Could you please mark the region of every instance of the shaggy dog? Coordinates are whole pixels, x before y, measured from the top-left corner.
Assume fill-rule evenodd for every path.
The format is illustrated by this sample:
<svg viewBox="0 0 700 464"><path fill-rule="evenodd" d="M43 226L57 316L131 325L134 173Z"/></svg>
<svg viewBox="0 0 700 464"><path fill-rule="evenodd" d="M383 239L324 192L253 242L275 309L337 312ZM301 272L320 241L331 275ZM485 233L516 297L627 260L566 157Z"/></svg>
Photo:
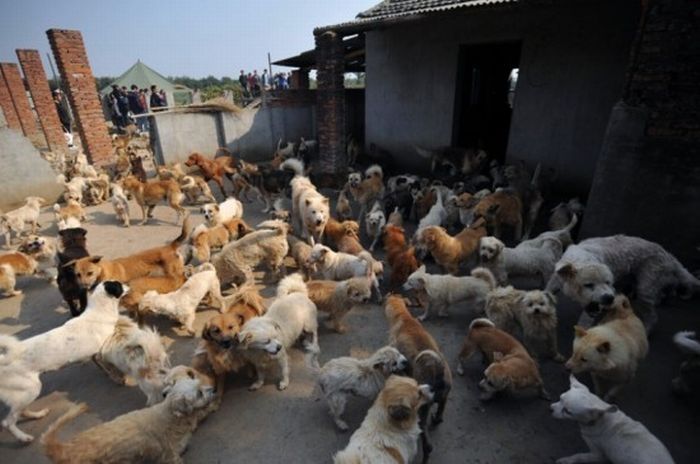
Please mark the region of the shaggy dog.
<svg viewBox="0 0 700 464"><path fill-rule="evenodd" d="M237 240L253 230L241 219L235 218L211 227L207 227L204 223L197 226L192 232L190 240L192 256L202 263L210 262L211 256L211 249L221 249L232 240Z"/></svg>
<svg viewBox="0 0 700 464"><path fill-rule="evenodd" d="M289 255L293 258L297 265L298 272L300 272L304 278L304 280L309 280L315 272L315 266L309 262L310 259L312 248L309 244L302 240L291 234L287 234L287 238L289 247Z"/></svg>
<svg viewBox="0 0 700 464"><path fill-rule="evenodd" d="M367 276L371 279L374 287L379 293L379 278L383 273L383 266L381 262L375 261L371 255L365 251L356 256L341 252L335 252L323 245L317 244L313 247L311 254L310 262L317 265L318 272L324 279L333 280L344 280L353 277Z"/></svg>
<svg viewBox="0 0 700 464"><path fill-rule="evenodd" d="M547 285L547 290L555 293L560 290L586 308L612 304L615 293L614 284L624 277L632 275L636 283L636 297L641 306L639 313L645 315L645 326L652 328L657 319L655 308L662 298L665 289L680 289L684 297L700 291L700 281L691 274L677 259L658 244L640 238L621 235L614 236L588 239L569 247L555 266L555 273Z"/></svg>
<svg viewBox="0 0 700 464"><path fill-rule="evenodd" d="M191 154L185 162L185 165L189 167L197 166L200 170L204 178L207 182L214 180L219 187L224 197L226 197L223 181L223 177L225 176L232 180L232 176L236 173L235 164L235 160L230 156L223 156L214 158L214 160L209 160L199 153L196 152Z"/></svg>
<svg viewBox="0 0 700 464"><path fill-rule="evenodd" d="M155 314L165 315L178 321L182 325L182 329L194 337L194 323L196 310L203 298L208 295L215 301L217 306L222 310L225 306L220 290L220 286L216 271L211 264L207 263L196 269L194 274L178 289L170 293L160 294L151 290L145 293L139 304L139 311Z"/></svg>
<svg viewBox="0 0 700 464"><path fill-rule="evenodd" d="M425 309L423 314L417 318L422 321L428 318L430 312L437 310L438 317L447 317L447 308L460 302L471 300L476 309L481 312L488 293L496 287L496 281L492 274L486 268L476 268L472 270L470 276L460 277L449 275L426 274L425 264L410 275L403 286L404 290L411 290L419 292L426 292L430 303Z"/></svg>
<svg viewBox="0 0 700 464"><path fill-rule="evenodd" d="M646 357L648 350L648 343L644 326L640 320L635 314L627 298L621 295L617 295L607 312L602 324L586 329L575 325L575 338L573 344L573 353L571 357L566 363L566 368L575 374L583 372L591 372L594 383L596 394L607 401L611 399L628 383L633 379L639 362Z"/></svg>
<svg viewBox="0 0 700 464"><path fill-rule="evenodd" d="M494 323L487 319L477 318L470 324L468 333L459 354L457 371L459 375L464 375L463 363L471 357L476 351L480 351L489 365L484 372L484 377L479 384L482 393L479 399L488 400L492 398L498 393L504 391L512 392L537 390L541 398L550 399L545 389L537 364L530 356L522 344L509 334L495 327Z"/></svg>
<svg viewBox="0 0 700 464"><path fill-rule="evenodd" d="M224 298L225 308L222 312L235 315L239 318L239 322L241 326L254 317L262 316L267 311L267 307L263 298L258 291L253 285L250 284L237 288L235 293Z"/></svg>
<svg viewBox="0 0 700 464"><path fill-rule="evenodd" d="M387 261L391 268L390 285L391 289L396 290L404 284L409 275L416 271L420 265L415 255L415 248L406 246L406 239L403 228L389 225L384 229L383 238Z"/></svg>
<svg viewBox="0 0 700 464"><path fill-rule="evenodd" d="M209 186L205 179L199 176L193 175L186 175L178 179L181 188L189 204L197 204L202 196L207 203L216 203L216 199L213 195Z"/></svg>
<svg viewBox="0 0 700 464"><path fill-rule="evenodd" d="M376 202L369 213L365 216L365 223L367 236L373 240L369 248L369 252L373 252L377 243L381 237L383 229L386 224L386 218L379 202Z"/></svg>
<svg viewBox="0 0 700 464"><path fill-rule="evenodd" d="M4 231L5 241L5 246L9 248L11 241L11 234L13 231L18 238L24 231L26 223L30 225L32 235L36 233L41 206L47 201L40 197L31 196L26 198L24 206L0 215L0 230Z"/></svg>
<svg viewBox="0 0 700 464"><path fill-rule="evenodd" d="M338 251L349 254L357 255L363 251L365 251L360 242L360 226L355 220L346 220L342 222L338 222L333 218L329 218L324 231L324 234L329 244L334 246Z"/></svg>
<svg viewBox="0 0 700 464"><path fill-rule="evenodd" d="M389 343L410 360L409 373L416 381L429 385L434 394L434 398L421 407L419 412L422 444L423 448L423 462L427 462L429 456L432 450L428 435L428 417L433 404L437 403L437 410L431 419L432 427L442 422L447 399L452 386L452 376L449 366L432 336L426 331L418 320L412 317L405 304L403 298L397 295L389 295L386 300L385 313L389 326Z"/></svg>
<svg viewBox="0 0 700 464"><path fill-rule="evenodd" d="M417 453L417 439L421 432L418 422L418 410L433 399L429 385L419 385L415 380L405 377L391 376L387 380L382 390L367 414L361 425L353 434L345 449L335 454L333 458L334 464L352 464L363 463L384 464L411 463Z"/></svg>
<svg viewBox="0 0 700 464"><path fill-rule="evenodd" d="M559 353L557 343L557 329L556 298L550 293L539 290L525 291L515 289L511 286L496 288L488 294L485 305L486 316L500 329L514 335L522 332L524 343L530 353L549 357L558 362L562 362L566 359Z"/></svg>
<svg viewBox="0 0 700 464"><path fill-rule="evenodd" d="M4 377L0 390L0 398L9 408L9 412L2 422L2 426L6 428L20 441L29 442L33 440L32 436L21 431L16 425L20 415L33 419L38 419L48 414L49 410L31 411L25 409L38 397L41 391L41 383L38 378L40 373L59 369L70 363L88 360L100 350L105 341L111 337L119 317L118 308L119 298L129 289L118 282L109 281L99 284L91 294L85 311L79 316L52 330L18 342L12 337L6 338L11 346L7 349L0 349L5 355L7 364L16 364L16 373L19 377ZM17 390L16 384L23 385L25 389Z"/></svg>
<svg viewBox="0 0 700 464"><path fill-rule="evenodd" d="M168 356L158 333L154 328L139 328L137 324L128 317L122 316L118 320L114 330L114 334L107 340L93 359L109 376L112 380L119 384L125 384L130 381L135 381L146 396L148 405L154 404L162 400L163 379L170 367Z"/></svg>
<svg viewBox="0 0 700 464"><path fill-rule="evenodd" d="M657 438L641 423L627 416L615 406L607 403L591 393L585 385L581 383L572 375L570 379L570 389L562 394L559 401L551 405L552 416L558 419L571 420L579 423L582 437L588 446L590 451L558 459L556 464L572 464L586 462L612 462L618 464L674 464L673 459L661 441Z"/></svg>
<svg viewBox="0 0 700 464"><path fill-rule="evenodd" d="M0 288L4 293L5 296L14 296L21 295L23 291L15 289L16 281L17 276L33 275L37 272L38 265L37 261L32 257L18 251L0 255Z"/></svg>
<svg viewBox="0 0 700 464"><path fill-rule="evenodd" d="M551 214L548 221L549 228L552 230L556 230L564 228L571 221L573 216L582 217L585 208L578 198L574 198L566 202L559 203L556 207L551 210Z"/></svg>
<svg viewBox="0 0 700 464"><path fill-rule="evenodd" d="M125 228L130 226L130 216L128 200L123 188L119 184L111 183L112 195L110 199L117 218Z"/></svg>
<svg viewBox="0 0 700 464"><path fill-rule="evenodd" d="M302 162L293 158L283 161L281 157L268 162L253 164L239 161L238 168L254 189L258 191L265 203L265 207L262 212L267 212L271 210L273 197L281 194L289 188L290 182L295 175L304 176L304 167Z"/></svg>
<svg viewBox="0 0 700 464"><path fill-rule="evenodd" d="M141 224L145 224L149 218L153 218L153 211L156 205L162 201L167 201L168 205L177 213L176 223L181 216L185 215L186 211L181 205L184 196L177 182L175 180L143 182L132 176L128 176L123 182L124 189L132 194L137 203L140 207L142 212L142 220Z"/></svg>
<svg viewBox="0 0 700 464"><path fill-rule="evenodd" d="M296 231L312 245L317 242L321 243L326 223L330 217L329 206L329 200L318 192L307 176L296 175L291 181L292 193L292 222Z"/></svg>
<svg viewBox="0 0 700 464"><path fill-rule="evenodd" d="M479 240L486 235L486 228L484 220L474 222L471 226L465 228L458 234L453 237L448 234L446 230L438 226L430 226L423 229L418 236L417 242L420 246L424 246L431 254L437 263L445 269L449 274L455 274L459 271L459 267L461 263L469 259L473 253L477 250L479 244Z"/></svg>
<svg viewBox="0 0 700 464"><path fill-rule="evenodd" d="M341 357L332 359L323 365L317 380L317 384L328 405L330 413L337 427L342 431L348 430L348 424L341 418L350 395L373 399L377 396L383 387L387 378L393 374L401 372L406 369L408 361L395 347L385 346L374 353L366 359L359 359L351 357Z"/></svg>
<svg viewBox="0 0 700 464"><path fill-rule="evenodd" d="M510 276L538 276L543 286L547 283L554 271L555 264L562 257L562 243L553 237L543 240L540 246L533 246L529 241L523 242L514 248L508 248L502 241L495 237L482 237L479 242L479 249L480 265L490 270L494 275L500 285L507 285Z"/></svg>
<svg viewBox="0 0 700 464"><path fill-rule="evenodd" d="M329 314L329 318L327 322L328 326L339 333L343 333L347 330L343 324L343 320L346 315L354 306L368 303L372 294L372 283L370 279L366 277L355 277L339 282L328 280L312 280L307 282L309 298L316 304L318 310Z"/></svg>
<svg viewBox="0 0 700 464"><path fill-rule="evenodd" d="M222 285L227 285L231 283L238 285L254 281L253 269L263 262L272 274L277 275L284 273L284 259L288 252L287 232L289 224L279 221L274 221L278 227L274 229L257 230L248 234L244 237L227 245L216 255L211 260Z"/></svg>
<svg viewBox="0 0 700 464"><path fill-rule="evenodd" d="M347 187L353 197L360 205L360 210L357 221L359 224L370 206L383 197L385 188L383 182L384 175L381 167L375 164L369 167L365 172L365 179L363 180L360 173L351 173L348 177Z"/></svg>
<svg viewBox="0 0 700 464"><path fill-rule="evenodd" d="M473 216L475 221L483 217L486 221L488 228L493 231L493 235L500 239L504 238L503 227L507 226L513 229L513 237L515 241L520 241L523 233L522 202L515 192L507 190L498 190L480 200L474 208Z"/></svg>
<svg viewBox="0 0 700 464"><path fill-rule="evenodd" d="M248 388L252 391L259 389L264 384L266 367L271 364L279 368L281 376L277 385L279 390L285 390L289 384L289 365L287 351L297 340L302 339L304 348L309 354L308 361L312 367L318 368L318 356L320 352L317 333L317 308L308 297L307 289L300 274L293 274L282 280L278 287L278 296L264 315L248 320L237 335L238 347L252 363L255 369L257 380Z"/></svg>
<svg viewBox="0 0 700 464"><path fill-rule="evenodd" d="M353 215L351 206L347 194L347 187L340 190L336 203L335 211L338 218L342 221L352 219Z"/></svg>
<svg viewBox="0 0 700 464"><path fill-rule="evenodd" d="M201 210L207 222L211 226L227 223L229 221L236 218L240 219L243 215L243 206L241 202L234 198L227 198L225 201L219 204L213 203L209 203L202 206Z"/></svg>
<svg viewBox="0 0 700 464"><path fill-rule="evenodd" d="M73 407L50 426L41 439L46 454L54 463L121 462L183 462L180 456L185 451L191 435L216 398L212 387L196 379L184 377L164 390L165 400L161 403L122 415L108 422L100 424L82 432L65 442L60 442L57 435L61 427L85 411L87 407L84 403Z"/></svg>
<svg viewBox="0 0 700 464"><path fill-rule="evenodd" d="M184 284L187 278L184 272L182 274L171 276L167 275L163 276L150 276L140 277L129 281L130 291L120 300L120 306L128 311L129 316L136 320L139 325L143 325L145 313L139 310L139 304L146 292L150 291L154 291L158 293L168 293L176 290Z"/></svg>
<svg viewBox="0 0 700 464"><path fill-rule="evenodd" d="M28 235L20 244L18 251L25 253L37 261L38 266L35 274L46 277L50 283L56 280L56 275L54 272L57 266L57 257L59 244L56 238L37 235Z"/></svg>
<svg viewBox="0 0 700 464"><path fill-rule="evenodd" d="M184 266L181 258L177 251L179 246L186 241L190 218L186 216L181 233L177 238L167 245L146 250L127 257L110 260L104 259L100 256L90 256L71 261L66 264L74 264L75 272L79 284L84 288L90 288L100 281L111 280L126 282L139 277L144 277L157 270L161 270L168 276L178 276L184 274Z"/></svg>
<svg viewBox="0 0 700 464"><path fill-rule="evenodd" d="M87 230L80 228L71 228L59 231L62 251L57 251L57 265L58 269L57 280L58 287L60 292L68 306L73 317L77 316L84 311L87 305L87 289L81 285L75 272L74 260L89 256L86 246L86 238Z"/></svg>
<svg viewBox="0 0 700 464"><path fill-rule="evenodd" d="M70 198L66 203L66 207L65 205L62 209L58 203L54 204L53 208L56 220L59 221L63 220L64 221L68 220L68 218L74 218L80 221L87 221L87 217L85 211L79 202Z"/></svg>

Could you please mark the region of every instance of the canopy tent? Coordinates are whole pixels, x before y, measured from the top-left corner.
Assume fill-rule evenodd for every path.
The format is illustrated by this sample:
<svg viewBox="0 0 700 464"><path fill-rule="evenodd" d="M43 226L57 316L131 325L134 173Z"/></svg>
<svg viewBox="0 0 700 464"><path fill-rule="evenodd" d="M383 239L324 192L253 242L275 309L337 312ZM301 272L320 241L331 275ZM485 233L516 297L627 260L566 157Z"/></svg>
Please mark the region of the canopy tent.
<svg viewBox="0 0 700 464"><path fill-rule="evenodd" d="M131 85L135 85L141 88L150 88L153 84L159 89L163 89L167 95L168 106L179 105L184 105L192 103L192 92L189 88L179 85L174 84L139 60L114 81L100 91L101 97L112 91L112 85L125 86L130 89Z"/></svg>

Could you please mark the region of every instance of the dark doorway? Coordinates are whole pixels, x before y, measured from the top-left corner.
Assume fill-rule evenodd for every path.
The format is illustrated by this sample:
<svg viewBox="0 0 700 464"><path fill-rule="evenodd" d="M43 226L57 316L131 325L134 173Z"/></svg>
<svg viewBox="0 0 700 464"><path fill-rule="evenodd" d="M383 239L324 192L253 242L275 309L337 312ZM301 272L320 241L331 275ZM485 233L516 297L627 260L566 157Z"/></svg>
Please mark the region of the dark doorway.
<svg viewBox="0 0 700 464"><path fill-rule="evenodd" d="M511 117L520 58L521 42L516 42L490 44L466 45L460 47L455 104L455 112L453 132L453 146L484 149L491 158L503 162L505 158L509 134Z"/></svg>

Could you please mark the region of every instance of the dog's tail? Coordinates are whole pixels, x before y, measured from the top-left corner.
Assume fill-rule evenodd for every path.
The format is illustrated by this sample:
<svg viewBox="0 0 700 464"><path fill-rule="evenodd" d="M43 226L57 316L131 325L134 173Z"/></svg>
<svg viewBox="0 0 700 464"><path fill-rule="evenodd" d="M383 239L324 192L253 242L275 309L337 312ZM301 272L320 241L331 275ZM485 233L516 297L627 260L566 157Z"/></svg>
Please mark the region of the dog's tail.
<svg viewBox="0 0 700 464"><path fill-rule="evenodd" d="M497 287L497 283L495 278L493 274L489 269L482 267L477 267L471 271L470 275L475 278L482 280L488 284L491 291L492 290Z"/></svg>
<svg viewBox="0 0 700 464"><path fill-rule="evenodd" d="M183 222L181 233L177 238L170 243L170 246L174 249L185 243L189 235L191 228L191 219L188 211L185 215Z"/></svg>
<svg viewBox="0 0 700 464"><path fill-rule="evenodd" d="M290 170L294 172L295 176L305 176L305 167L303 161L296 158L289 158L282 163L279 168L281 170Z"/></svg>
<svg viewBox="0 0 700 464"><path fill-rule="evenodd" d="M471 322L469 326L469 330L472 330L476 328L495 327L495 324L490 320L486 318L476 318Z"/></svg>
<svg viewBox="0 0 700 464"><path fill-rule="evenodd" d="M679 349L685 353L690 354L700 355L700 342L697 341L696 337L696 333L692 331L682 331L674 334L673 340L676 345Z"/></svg>
<svg viewBox="0 0 700 464"><path fill-rule="evenodd" d="M81 414L85 412L88 408L87 404L82 403L72 407L63 415L53 423L41 437L40 441L44 448L45 453L55 462L66 461L67 456L63 456L63 444L58 439L57 434L61 427Z"/></svg>
<svg viewBox="0 0 700 464"><path fill-rule="evenodd" d="M294 273L282 279L279 283L277 289L277 296L278 298L286 296L295 293L301 293L307 296L308 292L308 289L303 279L302 275L298 273Z"/></svg>

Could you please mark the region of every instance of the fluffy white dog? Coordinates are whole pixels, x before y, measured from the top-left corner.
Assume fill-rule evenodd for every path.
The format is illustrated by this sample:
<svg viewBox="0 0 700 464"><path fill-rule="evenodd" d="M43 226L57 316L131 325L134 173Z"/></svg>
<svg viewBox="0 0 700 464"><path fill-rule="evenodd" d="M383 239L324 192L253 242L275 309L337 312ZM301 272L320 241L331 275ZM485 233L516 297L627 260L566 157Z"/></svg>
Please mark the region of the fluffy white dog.
<svg viewBox="0 0 700 464"><path fill-rule="evenodd" d="M309 264L317 265L317 270L321 275L323 279L340 281L355 277L368 276L372 281L373 286L378 293L379 291L379 276L383 276L383 264L372 257L370 253L365 251L358 254L357 256L341 252L335 252L328 247L317 243L312 249L309 259Z"/></svg>
<svg viewBox="0 0 700 464"><path fill-rule="evenodd" d="M204 215L207 222L210 226L213 226L221 224L235 218L242 218L243 214L243 204L238 200L234 198L227 198L225 201L219 204L211 203L206 204L201 207L201 211Z"/></svg>
<svg viewBox="0 0 700 464"><path fill-rule="evenodd" d="M582 436L589 448L589 452L558 459L556 464L566 464L604 462L610 462L614 464L674 464L673 459L665 446L641 423L627 416L615 406L605 402L590 392L588 388L574 377L570 376L570 389L561 395L559 401L551 405L552 415L556 419L572 420L579 423Z"/></svg>
<svg viewBox="0 0 700 464"><path fill-rule="evenodd" d="M325 226L330 216L329 199L319 193L311 182L308 177L297 175L291 180L292 194L292 222L296 231L312 245L316 242L321 242Z"/></svg>
<svg viewBox="0 0 700 464"><path fill-rule="evenodd" d="M112 195L110 200L118 220L126 227L130 227L130 216L128 199L121 185L114 183L110 184L112 191Z"/></svg>
<svg viewBox="0 0 700 464"><path fill-rule="evenodd" d="M420 236L420 231L429 226L441 226L442 224L447 218L448 213L444 206L441 190L437 189L436 190L437 199L435 204L433 204L429 211L424 217L420 219L418 226L414 235L414 240Z"/></svg>
<svg viewBox="0 0 700 464"><path fill-rule="evenodd" d="M427 293L429 302L422 315L418 316L419 320L424 321L433 310L437 310L438 316L447 317L447 308L455 304L469 300L473 301L474 306L480 313L483 308L488 293L496 287L496 282L494 277L488 269L482 268L473 269L470 276L458 277L450 275L444 275L428 274L424 264L409 276L403 287L407 291L413 290Z"/></svg>
<svg viewBox="0 0 700 464"><path fill-rule="evenodd" d="M213 265L209 263L205 263L197 268L192 276L178 289L170 293L160 294L152 289L145 293L139 303L139 310L156 314L164 315L174 319L181 323L183 329L193 337L195 333L193 325L197 308L204 297L209 294L221 310L225 308L216 271Z"/></svg>
<svg viewBox="0 0 700 464"><path fill-rule="evenodd" d="M386 225L386 217L379 202L375 202L370 212L366 215L365 220L366 234L373 239L368 251L373 251L382 234L383 230Z"/></svg>
<svg viewBox="0 0 700 464"><path fill-rule="evenodd" d="M5 237L5 246L9 248L11 241L11 234L13 231L18 238L25 229L25 225L29 224L31 228L31 233L35 234L38 226L38 222L41 206L46 203L42 197L30 196L25 199L25 205L14 210L7 212L0 216L0 228L3 232Z"/></svg>
<svg viewBox="0 0 700 464"><path fill-rule="evenodd" d="M19 342L12 337L4 337L6 348L4 358L5 366L3 370L6 375L0 376L0 399L9 406L10 410L2 423L19 441L28 442L33 440L32 436L21 431L16 425L20 415L33 419L44 417L50 410L32 411L24 409L39 396L41 389L41 382L37 380L40 373L59 369L67 364L88 360L99 351L107 339L112 336L119 316L118 303L122 295L128 291L128 287L116 281L107 281L99 284L89 296L86 310L79 316L54 329ZM18 386L26 388L26 390L18 390Z"/></svg>
<svg viewBox="0 0 700 464"><path fill-rule="evenodd" d="M294 274L284 278L279 285L278 293L286 296L277 297L263 316L253 318L246 322L237 335L238 348L253 363L256 373L257 379L248 389L257 390L264 384L266 367L271 363L280 369L281 377L278 383L278 390L285 390L289 384L289 365L287 351L297 340L302 339L304 347L309 354L308 361L312 367L318 368L318 356L320 352L317 331L317 308L309 298L306 286L300 274Z"/></svg>
<svg viewBox="0 0 700 464"><path fill-rule="evenodd" d="M318 386L326 401L333 419L338 428L344 432L348 429L347 423L341 418L350 395L374 399L383 387L386 380L390 375L403 371L408 366L408 360L395 347L385 346L372 354L368 359L358 359L351 357L341 357L330 360L322 368L317 381Z"/></svg>
<svg viewBox="0 0 700 464"><path fill-rule="evenodd" d="M554 271L555 264L562 255L562 243L557 239L553 237L537 241L538 246L528 241L522 242L514 248L506 247L502 241L494 236L480 238L479 248L480 265L491 270L500 285L507 285L509 276L515 275L524 276L536 276L541 279L542 285L546 284Z"/></svg>

